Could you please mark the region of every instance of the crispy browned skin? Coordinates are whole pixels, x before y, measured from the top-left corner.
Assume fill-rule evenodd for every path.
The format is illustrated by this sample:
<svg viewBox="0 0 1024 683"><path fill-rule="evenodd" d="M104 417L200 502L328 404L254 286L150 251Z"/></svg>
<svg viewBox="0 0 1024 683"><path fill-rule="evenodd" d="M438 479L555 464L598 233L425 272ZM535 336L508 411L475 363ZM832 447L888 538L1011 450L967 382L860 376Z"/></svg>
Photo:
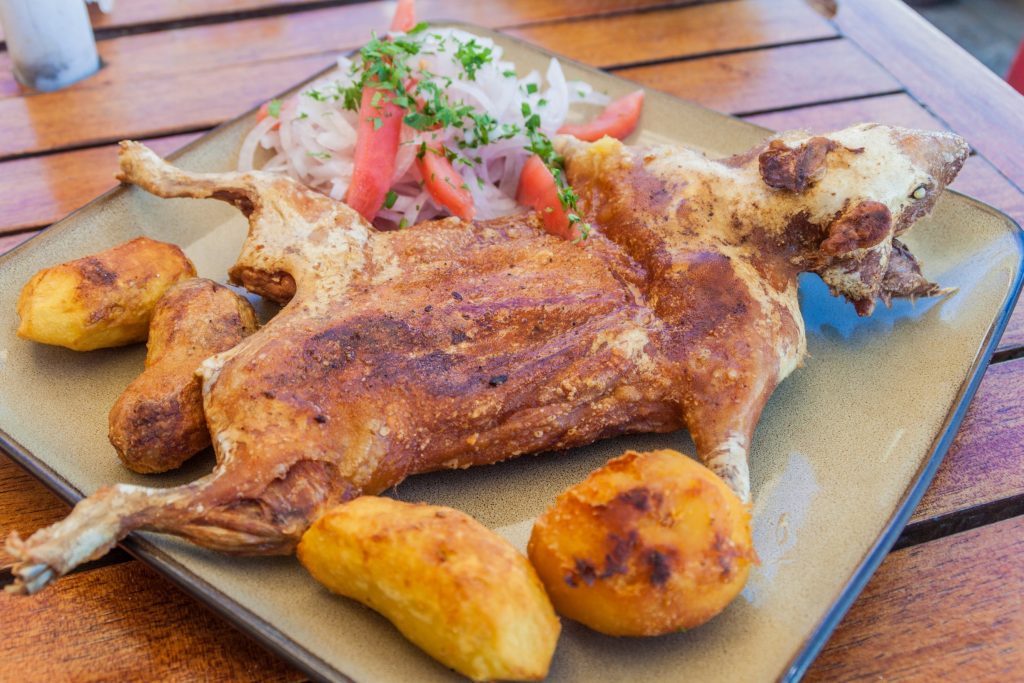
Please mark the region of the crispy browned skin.
<svg viewBox="0 0 1024 683"><path fill-rule="evenodd" d="M571 244L545 234L534 217L468 224L451 218L392 233L375 232L355 212L288 179L261 173L195 174L172 168L136 142L122 144L122 178L162 197L214 197L232 202L250 216L250 233L231 275L256 292L280 300L295 292L285 309L257 334L203 363L204 406L219 463L211 475L186 486L161 491L113 485L79 504L69 518L23 541L12 535L7 548L19 561L15 590L33 591L138 527L177 534L209 547L248 553L288 553L315 516L342 499L386 489L413 473L491 463L527 453L580 445L617 434L689 428L701 459L745 500L750 496L746 456L761 409L777 383L796 367L806 350L796 295L796 275L812 269L867 314L877 298L930 287L907 255L900 258L899 292L886 290L894 236L927 210L966 157L967 147L957 136L868 125L834 133L822 160L789 165L804 178L784 183L782 163L765 183L758 158L767 147L720 163L678 147L635 150L606 139L590 145L565 138L558 143L596 231L584 244ZM880 240L872 224L862 240L856 217L874 202L884 204L891 219ZM838 229L853 236L837 251L820 248ZM780 139L796 150L808 140L796 135Z"/></svg>
<svg viewBox="0 0 1024 683"><path fill-rule="evenodd" d="M182 282L169 289L157 303L150 326L145 371L128 386L111 409L109 417L109 440L128 469L142 473L164 472L175 468L211 444L203 412L201 379L195 373L200 363L212 355L230 349L256 330L257 322L251 304L229 289L210 280L197 278Z"/></svg>

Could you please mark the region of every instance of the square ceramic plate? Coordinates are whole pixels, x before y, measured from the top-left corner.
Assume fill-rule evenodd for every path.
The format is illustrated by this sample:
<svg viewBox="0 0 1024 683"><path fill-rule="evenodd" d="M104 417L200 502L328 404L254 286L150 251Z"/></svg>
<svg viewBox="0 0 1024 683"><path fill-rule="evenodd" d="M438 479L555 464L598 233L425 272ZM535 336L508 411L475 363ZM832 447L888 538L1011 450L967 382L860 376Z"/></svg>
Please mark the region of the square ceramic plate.
<svg viewBox="0 0 1024 683"><path fill-rule="evenodd" d="M652 639L609 639L567 620L549 678L558 681L678 680L695 681L796 679L802 674L898 535L946 451L1008 317L1021 283L1022 242L1018 227L1004 215L967 197L947 192L932 217L918 224L908 240L930 278L959 290L953 297L899 303L862 320L848 303L830 297L822 282L809 278L800 284L810 352L804 367L784 382L766 408L752 447L755 545L762 560L742 594L719 618L688 632ZM245 235L245 223L236 210L217 201L158 200L135 187L108 193L0 260L0 446L70 502L116 480L170 486L208 472L213 458L203 456L180 472L154 477L135 475L122 468L106 438L107 411L121 391L142 370L142 346L81 354L16 339L15 299L22 284L38 269L109 247L141 234L182 245L202 275L223 281ZM353 602L334 597L313 581L293 558L230 558L163 537L138 533L124 543L127 549L315 678L366 681L450 680L456 676L409 644L383 618ZM627 448L671 447L693 453L688 435L680 434L622 438L567 452L527 457L494 466L415 477L401 485L394 496L460 507L524 549L534 519L561 491ZM762 139L767 131L666 95L650 92L635 143L675 141L719 156L743 151ZM252 112L210 133L172 156L184 168L211 171L232 169L242 137L255 121ZM546 66L549 54L488 30L470 28L499 42L522 71ZM624 80L562 60L568 78L583 78L615 97L636 87Z"/></svg>

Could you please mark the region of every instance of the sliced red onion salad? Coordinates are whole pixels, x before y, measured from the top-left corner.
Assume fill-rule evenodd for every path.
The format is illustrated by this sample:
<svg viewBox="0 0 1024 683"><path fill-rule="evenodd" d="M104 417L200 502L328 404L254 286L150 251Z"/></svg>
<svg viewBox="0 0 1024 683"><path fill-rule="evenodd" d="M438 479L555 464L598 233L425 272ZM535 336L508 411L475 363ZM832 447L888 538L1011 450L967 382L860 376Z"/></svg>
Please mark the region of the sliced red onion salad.
<svg viewBox="0 0 1024 683"><path fill-rule="evenodd" d="M566 81L558 60L552 59L543 77L535 70L520 78L513 63L502 59L502 48L489 39L460 30L427 28L419 34L420 52L409 59L417 80L430 79L440 84L451 103L464 104L493 118L502 134L479 146L460 148L466 130L452 126L423 132L403 124L392 190L394 194L378 213L376 221L402 226L446 215L448 211L437 205L425 189L414 161L423 143L439 143L456 155L454 166L472 195L478 219L487 219L519 211L514 198L523 164L529 156L524 110L540 118L539 131L551 137L565 122L571 106L576 103L603 105L609 100L583 81ZM336 199L344 199L351 177L358 113L345 109L342 92L357 80L352 59L339 58L339 70L294 97L271 104L267 114L244 139L239 155L238 170L261 169L285 174ZM466 67L464 46L471 44L475 55L487 55Z"/></svg>

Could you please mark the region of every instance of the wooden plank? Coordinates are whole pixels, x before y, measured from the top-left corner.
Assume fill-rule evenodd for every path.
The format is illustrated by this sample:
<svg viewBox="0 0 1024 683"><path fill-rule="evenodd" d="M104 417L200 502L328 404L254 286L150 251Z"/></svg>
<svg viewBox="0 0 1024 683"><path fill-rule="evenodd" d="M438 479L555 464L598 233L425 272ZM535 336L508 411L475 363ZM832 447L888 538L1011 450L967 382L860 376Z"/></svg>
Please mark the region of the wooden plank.
<svg viewBox="0 0 1024 683"><path fill-rule="evenodd" d="M68 513L69 507L41 483L26 472L5 455L0 454L0 539L5 538L10 531L17 531L24 536L29 533L60 520ZM13 559L5 553L0 543L0 568L10 567Z"/></svg>
<svg viewBox="0 0 1024 683"><path fill-rule="evenodd" d="M325 54L256 64L245 64L188 73L166 74L132 82L117 82L101 87L42 94L31 97L0 99L0 120L5 121L5 135L0 138L0 156L17 155L42 151L108 143L121 138L142 138L173 134L211 127L260 103L331 64L333 59ZM67 115L68 110L76 113L73 118Z"/></svg>
<svg viewBox="0 0 1024 683"><path fill-rule="evenodd" d="M1006 354L1019 352L1021 348L1024 348L1024 304L1019 303L1013 313L1005 331L1000 341L998 351Z"/></svg>
<svg viewBox="0 0 1024 683"><path fill-rule="evenodd" d="M110 13L102 13L93 5L89 5L92 24L102 37L104 32L149 29L160 25L236 20L248 16L294 12L334 5L352 5L360 0L177 0L171 3L164 0L133 0L116 3ZM597 16L611 13L636 11L651 7L692 4L700 0L565 0L555 3L544 0L492 0L487 3L492 17L517 23L544 21L575 16ZM454 0L417 0L417 13L422 18L457 18L461 15L470 17L461 20L480 23L481 7L456 7ZM394 11L395 1L388 0L383 2L360 3L371 6L381 16L389 19ZM4 38L0 27L0 41Z"/></svg>
<svg viewBox="0 0 1024 683"><path fill-rule="evenodd" d="M311 4L310 0L177 0L171 3L164 0L131 0L131 2L116 3L111 11L105 13L99 10L98 5L89 5L90 20L95 30L125 29L137 26L196 20L217 16L229 17L248 12L271 11L277 8L288 9L298 9L305 5ZM4 39L3 29L0 25L0 40Z"/></svg>
<svg viewBox="0 0 1024 683"><path fill-rule="evenodd" d="M895 0L860 0L839 3L839 10L834 20L844 35L854 41L900 80L912 94L962 135L1018 188L1024 186L1024 98L998 77L904 4Z"/></svg>
<svg viewBox="0 0 1024 683"><path fill-rule="evenodd" d="M70 86L62 94L164 74L214 69L242 63L265 62L322 53L340 53L364 44L373 29L379 32L387 30L394 6L390 1L324 8L320 10L178 29L171 31L126 36L98 42L98 48L105 65L99 75ZM570 19L590 10L607 13L615 6L605 0L576 0L567 3L509 2L481 5L464 5L453 0L436 0L418 7L421 17L462 21L492 27L516 26L541 20ZM0 53L0 97L19 97L27 95L13 77L8 53ZM653 0L635 0L614 8L623 11L667 3Z"/></svg>
<svg viewBox="0 0 1024 683"><path fill-rule="evenodd" d="M218 16L226 18L236 17L247 13L276 10L293 11L312 5L321 4L310 0L177 0L170 2L163 0L132 0L128 2L117 2L108 13L101 12L96 5L90 5L90 17L94 29L121 29L136 26L193 21Z"/></svg>
<svg viewBox="0 0 1024 683"><path fill-rule="evenodd" d="M646 12L618 17L590 18L573 22L533 26L509 30L510 34L570 58L590 64L606 67L748 48L752 46L766 46L833 37L837 35L833 26L809 7L804 0L740 0L736 2L713 3L689 8Z"/></svg>
<svg viewBox="0 0 1024 683"><path fill-rule="evenodd" d="M948 130L947 126L927 111L908 95L902 93L764 113L745 117L750 122L778 131L805 129L816 134L838 130L861 122L874 122L927 130Z"/></svg>
<svg viewBox="0 0 1024 683"><path fill-rule="evenodd" d="M523 23L642 10L651 7L692 4L702 0L561 0L555 3L548 0L494 0L475 6L455 0L416 0L417 16L422 19L441 18L465 21L482 24L488 19L508 23ZM279 9L294 11L326 5L354 5L359 0L178 0L169 3L164 0L132 0L115 4L112 12L105 14L93 10L93 25L98 28L129 27L139 25L201 20L219 16L228 21L243 16ZM383 2L363 2L358 4L373 7L371 11L389 20L394 11L395 1L389 0Z"/></svg>
<svg viewBox="0 0 1024 683"><path fill-rule="evenodd" d="M618 75L634 80L652 88L695 101L707 107L735 114L746 114L895 92L901 89L900 84L853 45L844 40L822 42L751 51L686 61L617 70Z"/></svg>
<svg viewBox="0 0 1024 683"><path fill-rule="evenodd" d="M100 47L107 66L100 75L59 92L19 97L20 87L8 75L0 79L0 113L8 134L0 138L0 156L18 155L101 143L119 137L150 137L206 127L245 110L332 63L334 54L341 48L354 46L365 40L371 27L382 26L381 7L360 5L151 34L128 36L103 42ZM759 34L738 32L733 44L760 39ZM736 12L738 27L745 3L724 3ZM640 43L634 55L643 62L646 48ZM700 6L673 11L682 14L702 10ZM0 54L0 75L7 56ZM488 16L489 22L501 17Z"/></svg>
<svg viewBox="0 0 1024 683"><path fill-rule="evenodd" d="M305 681L305 677L167 582L140 562L133 561L68 576L36 596L22 597L0 592L0 608L7 626L0 642L0 679L13 680L25 676L23 680L124 681Z"/></svg>
<svg viewBox="0 0 1024 683"><path fill-rule="evenodd" d="M117 184L114 175L117 169L117 146L111 144L93 148L0 162L0 176L4 179L0 196L0 234L25 230L50 224ZM145 140L146 144L163 156L199 137L196 133Z"/></svg>
<svg viewBox="0 0 1024 683"><path fill-rule="evenodd" d="M1024 665L1024 519L1019 517L892 553L881 566L806 676L805 681L1004 681L1019 680Z"/></svg>
<svg viewBox="0 0 1024 683"><path fill-rule="evenodd" d="M1020 388L1024 385L1024 358L992 365L988 368L951 448L911 520L911 525L1008 498L1024 495L1024 468L1021 455L1024 451L1024 406L1019 397Z"/></svg>

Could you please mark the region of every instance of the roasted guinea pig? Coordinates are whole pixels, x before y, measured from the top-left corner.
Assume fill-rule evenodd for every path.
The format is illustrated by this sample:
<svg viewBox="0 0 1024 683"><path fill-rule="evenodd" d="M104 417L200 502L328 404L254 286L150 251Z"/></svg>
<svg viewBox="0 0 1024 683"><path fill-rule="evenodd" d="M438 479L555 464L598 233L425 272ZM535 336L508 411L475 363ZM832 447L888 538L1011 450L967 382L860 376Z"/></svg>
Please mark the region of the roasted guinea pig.
<svg viewBox="0 0 1024 683"><path fill-rule="evenodd" d="M395 232L378 232L351 209L284 177L261 173L193 174L168 165L139 143L122 143L122 178L160 196L211 198L232 202L249 216L250 232L230 276L254 292L289 304L261 330L201 364L205 412L218 462L212 474L185 486L165 490L112 485L81 501L67 519L24 540L12 534L7 549L17 558L15 591L32 592L87 558L99 556L133 528L173 533L213 548L243 553L289 553L315 518L344 499L385 490L413 473L491 463L527 453L577 446L619 434L690 429L700 458L746 502L750 496L747 457L753 431L771 391L801 362L807 346L797 298L797 274L813 270L867 315L878 298L937 294L897 236L928 211L967 157L967 145L957 135L866 125L823 136L787 136L737 157L716 161L676 146L637 150L607 139L589 145L566 137L557 141L593 232L577 245L546 234L535 215L472 223L450 218Z"/></svg>
<svg viewBox="0 0 1024 683"><path fill-rule="evenodd" d="M22 289L16 306L20 321L17 333L20 337L43 343L62 346L79 352L145 341L153 309L164 292L175 283L196 276L195 267L178 246L140 237L101 252L42 270L35 274Z"/></svg>
<svg viewBox="0 0 1024 683"><path fill-rule="evenodd" d="M230 349L256 330L257 322L252 306L244 298L211 280L196 278L173 285L157 302L150 324L144 372L129 385L113 406L109 415L109 440L128 469L142 473L164 472L175 468L211 444L203 412L201 379L195 374L200 363L212 355Z"/></svg>

